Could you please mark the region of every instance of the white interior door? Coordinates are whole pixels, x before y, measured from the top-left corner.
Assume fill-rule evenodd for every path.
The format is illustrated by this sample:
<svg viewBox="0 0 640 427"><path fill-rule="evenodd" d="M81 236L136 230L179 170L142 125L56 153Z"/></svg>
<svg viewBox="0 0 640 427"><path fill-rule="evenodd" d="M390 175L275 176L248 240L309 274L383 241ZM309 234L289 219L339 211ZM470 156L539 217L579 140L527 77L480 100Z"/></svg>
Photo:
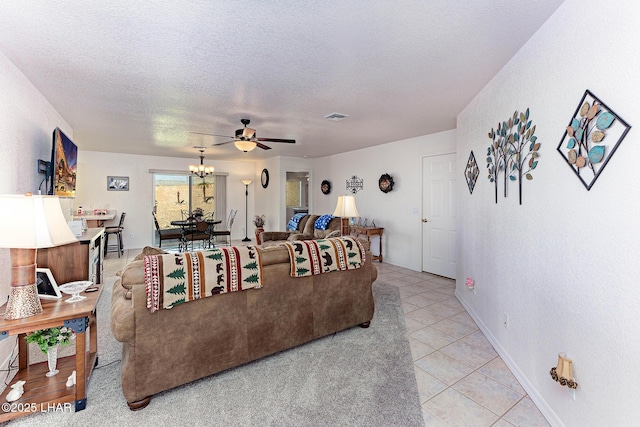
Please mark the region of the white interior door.
<svg viewBox="0 0 640 427"><path fill-rule="evenodd" d="M455 184L457 175L455 154L449 154L423 158L423 205L422 209L423 215L423 271L455 279L456 265L456 227Z"/></svg>

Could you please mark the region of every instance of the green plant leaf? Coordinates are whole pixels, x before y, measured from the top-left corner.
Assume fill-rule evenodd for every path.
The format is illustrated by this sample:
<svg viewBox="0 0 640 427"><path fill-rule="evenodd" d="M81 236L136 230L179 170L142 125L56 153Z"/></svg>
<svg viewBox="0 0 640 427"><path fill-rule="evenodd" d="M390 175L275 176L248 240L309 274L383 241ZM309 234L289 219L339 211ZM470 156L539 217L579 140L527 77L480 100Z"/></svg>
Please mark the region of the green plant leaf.
<svg viewBox="0 0 640 427"><path fill-rule="evenodd" d="M604 112L602 113L601 113L596 122L596 127L601 130L609 128L611 126L615 119L615 117L612 113L608 112Z"/></svg>
<svg viewBox="0 0 640 427"><path fill-rule="evenodd" d="M601 162L603 160L605 153L605 147L603 146L593 146L589 151L589 161L593 164Z"/></svg>
<svg viewBox="0 0 640 427"><path fill-rule="evenodd" d="M510 174L509 179L512 181L516 181L517 178L515 176L511 175Z"/></svg>
<svg viewBox="0 0 640 427"><path fill-rule="evenodd" d="M532 180L533 178L533 176L529 173L528 173L525 175L527 180Z"/></svg>

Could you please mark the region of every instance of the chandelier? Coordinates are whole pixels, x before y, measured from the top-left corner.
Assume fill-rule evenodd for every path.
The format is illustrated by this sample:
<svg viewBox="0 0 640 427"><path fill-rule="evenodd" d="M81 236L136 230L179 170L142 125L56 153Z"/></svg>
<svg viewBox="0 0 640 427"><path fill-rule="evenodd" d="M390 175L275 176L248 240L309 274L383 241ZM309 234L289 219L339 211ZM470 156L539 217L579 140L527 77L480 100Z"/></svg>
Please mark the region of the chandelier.
<svg viewBox="0 0 640 427"><path fill-rule="evenodd" d="M211 174L215 171L213 166L206 166L203 164L204 156L204 148L199 148L200 154L200 165L190 165L189 168L190 172L195 176L202 178Z"/></svg>

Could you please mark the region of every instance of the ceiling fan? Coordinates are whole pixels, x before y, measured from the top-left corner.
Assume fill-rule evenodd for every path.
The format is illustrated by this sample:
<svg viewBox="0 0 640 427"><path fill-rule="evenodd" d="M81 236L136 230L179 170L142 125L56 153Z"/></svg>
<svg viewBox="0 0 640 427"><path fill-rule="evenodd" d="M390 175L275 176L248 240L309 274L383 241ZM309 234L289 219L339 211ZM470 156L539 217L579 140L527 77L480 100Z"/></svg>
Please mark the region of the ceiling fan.
<svg viewBox="0 0 640 427"><path fill-rule="evenodd" d="M235 130L235 137L223 135L212 135L215 136L220 136L228 138L232 138L231 140L219 143L211 144L214 146L218 146L227 144L233 142L236 148L244 152L251 151L257 147L267 151L272 148L261 143L264 142L293 143L297 142L292 139L268 138L258 138L256 135L256 130L246 126L250 123L250 119L243 118L241 121L245 128ZM191 132L197 134L210 135L212 134L206 134L195 132Z"/></svg>

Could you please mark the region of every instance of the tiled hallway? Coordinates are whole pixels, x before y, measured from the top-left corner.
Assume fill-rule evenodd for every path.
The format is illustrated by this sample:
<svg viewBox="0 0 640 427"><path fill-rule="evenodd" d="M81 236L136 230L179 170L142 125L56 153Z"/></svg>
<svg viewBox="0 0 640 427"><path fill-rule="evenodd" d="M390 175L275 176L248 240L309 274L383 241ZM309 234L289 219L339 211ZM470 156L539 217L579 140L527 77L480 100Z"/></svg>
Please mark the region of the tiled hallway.
<svg viewBox="0 0 640 427"><path fill-rule="evenodd" d="M425 426L550 426L545 419L454 295L455 281L437 276L418 272L387 264L376 264L379 280L398 287L401 293Z"/></svg>

